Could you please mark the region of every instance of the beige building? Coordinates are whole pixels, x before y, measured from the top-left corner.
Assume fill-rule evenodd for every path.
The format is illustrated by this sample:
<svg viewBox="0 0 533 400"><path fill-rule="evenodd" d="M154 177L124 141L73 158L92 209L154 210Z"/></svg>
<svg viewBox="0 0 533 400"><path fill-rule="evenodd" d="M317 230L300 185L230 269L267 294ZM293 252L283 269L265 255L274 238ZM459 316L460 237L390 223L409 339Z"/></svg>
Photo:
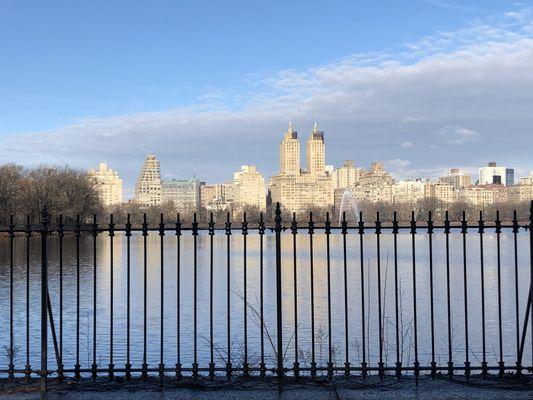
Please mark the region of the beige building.
<svg viewBox="0 0 533 400"><path fill-rule="evenodd" d="M393 202L394 187L394 180L390 174L385 171L384 166L382 162L373 162L369 171L361 171L358 179L353 187L353 191L357 199L372 202Z"/></svg>
<svg viewBox="0 0 533 400"><path fill-rule="evenodd" d="M315 125L307 144L307 161L308 171L301 171L298 136L290 123L289 127L280 146L280 170L278 174L271 177L269 184L270 195L273 203L279 202L283 208L292 212L299 212L312 207L333 207L333 179L325 170L325 156L324 133L319 131Z"/></svg>
<svg viewBox="0 0 533 400"><path fill-rule="evenodd" d="M354 161L350 160L345 160L342 167L339 168L334 171L333 176L334 188L337 189L351 188L354 187L358 180L361 172L360 168L355 167Z"/></svg>
<svg viewBox="0 0 533 400"><path fill-rule="evenodd" d="M471 185L472 183L472 176L462 173L459 169L455 168L450 170L450 173L446 176L439 178L438 182L440 183L447 184L452 186L454 190L458 190Z"/></svg>
<svg viewBox="0 0 533 400"><path fill-rule="evenodd" d="M521 182L525 181L523 177L520 184L508 187L508 201L512 203L517 203L522 202L529 201L533 200L533 183L529 184Z"/></svg>
<svg viewBox="0 0 533 400"><path fill-rule="evenodd" d="M300 175L300 144L298 139L297 132L293 128L292 123L289 123L289 126L280 145L280 174L293 175Z"/></svg>
<svg viewBox="0 0 533 400"><path fill-rule="evenodd" d="M261 211L266 211L266 195L265 182L263 176L257 171L255 166L251 165L246 165L241 167L240 171L234 173L233 194L233 201L236 208L254 207Z"/></svg>
<svg viewBox="0 0 533 400"><path fill-rule="evenodd" d="M425 197L425 188L426 184L419 179L414 180L400 181L394 184L393 189L393 201L396 203L415 203Z"/></svg>
<svg viewBox="0 0 533 400"><path fill-rule="evenodd" d="M434 198L441 202L446 203L450 203L456 201L457 193L452 184L441 182L440 181L435 183L427 183L425 186L425 198Z"/></svg>
<svg viewBox="0 0 533 400"><path fill-rule="evenodd" d="M473 185L463 189L459 193L458 198L472 205L479 207L483 207L489 205L508 201L507 188L502 185L489 184L485 185Z"/></svg>
<svg viewBox="0 0 533 400"><path fill-rule="evenodd" d="M326 174L325 163L325 153L324 132L318 131L316 122L315 122L313 130L309 139L307 142L306 154L307 162L307 171L310 175L315 176L323 176Z"/></svg>
<svg viewBox="0 0 533 400"><path fill-rule="evenodd" d="M135 186L135 193L134 200L135 202L144 206L157 206L161 204L161 177L160 164L154 155L148 155L143 165Z"/></svg>
<svg viewBox="0 0 533 400"><path fill-rule="evenodd" d="M100 200L104 206L109 206L123 203L122 202L123 192L122 185L122 181L117 172L109 168L106 163L100 163L98 169L90 169L88 172L88 176L95 184Z"/></svg>
<svg viewBox="0 0 533 400"><path fill-rule="evenodd" d="M216 186L214 185L208 185L204 183L206 182L202 182L200 185L200 207L206 209L208 204L214 200L216 195Z"/></svg>
<svg viewBox="0 0 533 400"><path fill-rule="evenodd" d="M519 182L519 184L524 185L533 185L533 171L530 171L530 172L529 176L521 178Z"/></svg>

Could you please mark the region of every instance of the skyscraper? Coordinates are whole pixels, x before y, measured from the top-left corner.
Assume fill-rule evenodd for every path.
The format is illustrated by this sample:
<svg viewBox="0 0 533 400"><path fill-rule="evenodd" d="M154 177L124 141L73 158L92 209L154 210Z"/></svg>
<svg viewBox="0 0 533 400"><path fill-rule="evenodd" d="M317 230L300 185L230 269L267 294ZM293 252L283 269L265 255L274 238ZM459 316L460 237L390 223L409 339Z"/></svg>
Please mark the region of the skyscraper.
<svg viewBox="0 0 533 400"><path fill-rule="evenodd" d="M288 129L280 145L280 174L296 175L300 173L300 146L296 131L293 128L292 123L289 123Z"/></svg>
<svg viewBox="0 0 533 400"><path fill-rule="evenodd" d="M272 202L279 202L286 210L296 212L302 211L310 207L333 207L333 186L332 177L325 172L325 157L324 134L316 129L316 125L307 144L307 150L308 170L303 172L300 170L299 149L298 139L291 123L280 146L280 173L270 178L269 188Z"/></svg>
<svg viewBox="0 0 533 400"><path fill-rule="evenodd" d="M324 132L318 131L316 121L310 137L307 142L307 150L306 154L307 158L307 172L313 176L321 176L325 175L325 155Z"/></svg>
<svg viewBox="0 0 533 400"><path fill-rule="evenodd" d="M154 155L148 155L143 165L135 186L135 194L134 201L144 206L156 206L161 204L161 179L160 164Z"/></svg>

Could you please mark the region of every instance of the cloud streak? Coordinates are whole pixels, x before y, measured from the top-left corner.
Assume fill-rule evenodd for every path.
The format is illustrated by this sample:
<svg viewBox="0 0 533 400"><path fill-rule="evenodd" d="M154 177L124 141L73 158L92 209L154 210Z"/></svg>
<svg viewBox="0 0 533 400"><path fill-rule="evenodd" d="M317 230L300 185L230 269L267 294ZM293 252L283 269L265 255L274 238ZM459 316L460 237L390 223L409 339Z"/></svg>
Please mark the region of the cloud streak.
<svg viewBox="0 0 533 400"><path fill-rule="evenodd" d="M327 162L339 165L343 159L353 159L363 167L374 160L411 160L407 163L388 163L399 176L411 176L416 171L440 172L443 165L475 167L490 159L525 170L533 168L529 149L533 147L533 73L533 14L531 10L515 10L511 14L496 16L455 32L443 32L404 46L393 53L358 54L302 71L290 70L244 78L245 90L238 95L216 91L216 97L208 93L200 104L186 108L86 120L57 129L13 135L0 140L0 156L3 161L13 161L31 165L38 163L65 164L87 168L104 159L125 178L126 187L131 188L146 154L154 153L161 159L163 173L185 178L195 175L210 182L228 180L241 164L253 163L267 176L276 172L278 163L278 144L289 120L293 121L303 140L307 139L315 119L326 134ZM220 102L231 95L230 107Z"/></svg>

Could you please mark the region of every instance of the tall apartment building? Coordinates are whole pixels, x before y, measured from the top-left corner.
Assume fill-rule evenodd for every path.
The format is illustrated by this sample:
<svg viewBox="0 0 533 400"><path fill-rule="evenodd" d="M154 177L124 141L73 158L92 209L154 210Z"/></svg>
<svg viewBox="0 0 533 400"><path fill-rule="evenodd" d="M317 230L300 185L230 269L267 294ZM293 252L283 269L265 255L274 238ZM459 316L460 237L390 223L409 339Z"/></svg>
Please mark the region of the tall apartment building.
<svg viewBox="0 0 533 400"><path fill-rule="evenodd" d="M148 155L143 165L135 186L135 193L134 200L135 202L144 206L157 206L161 204L161 177L160 164L154 155Z"/></svg>
<svg viewBox="0 0 533 400"><path fill-rule="evenodd" d="M273 203L279 202L285 209L295 213L311 207L333 207L333 186L332 177L325 170L325 157L324 134L315 127L312 132L307 144L307 161L308 171L301 171L300 164L298 137L291 123L280 146L280 170L278 174L271 177L269 184L270 195Z"/></svg>
<svg viewBox="0 0 533 400"><path fill-rule="evenodd" d="M438 182L450 185L452 186L454 190L458 190L471 185L472 183L472 176L462 173L458 168L453 168L447 176L441 177L438 180Z"/></svg>
<svg viewBox="0 0 533 400"><path fill-rule="evenodd" d="M342 167L334 170L333 177L334 188L337 189L351 188L355 185L359 178L361 172L360 168L355 167L354 161L350 160L345 160Z"/></svg>
<svg viewBox="0 0 533 400"><path fill-rule="evenodd" d="M324 131L318 131L316 122L315 122L313 130L307 143L306 153L307 163L307 172L313 176L324 176L326 172L325 167L325 154Z"/></svg>
<svg viewBox="0 0 533 400"><path fill-rule="evenodd" d="M88 176L94 183L100 199L103 205L106 206L121 204L123 195L122 181L117 172L109 168L106 163L100 163L98 169L90 169L88 172Z"/></svg>
<svg viewBox="0 0 533 400"><path fill-rule="evenodd" d="M479 168L479 180L478 184L480 185L499 184L506 185L507 171L507 167L498 167L495 162L489 162L486 167Z"/></svg>
<svg viewBox="0 0 533 400"><path fill-rule="evenodd" d="M425 185L425 198L434 198L439 201L445 203L450 203L456 200L457 192L452 184L440 181L435 183L429 182Z"/></svg>
<svg viewBox="0 0 533 400"><path fill-rule="evenodd" d="M261 211L266 211L266 191L264 177L257 171L255 166L251 165L246 165L241 167L240 171L234 173L233 194L233 200L235 207L239 208L252 207L256 208Z"/></svg>
<svg viewBox="0 0 533 400"><path fill-rule="evenodd" d="M161 204L172 203L177 210L183 212L195 212L199 210L200 204L200 184L196 179L186 180L166 180L161 182Z"/></svg>
<svg viewBox="0 0 533 400"><path fill-rule="evenodd" d="M290 175L300 175L300 144L298 139L297 132L293 128L292 123L289 123L289 126L280 145L280 173Z"/></svg>
<svg viewBox="0 0 533 400"><path fill-rule="evenodd" d="M358 179L353 189L354 194L358 200L363 200L371 202L393 202L393 191L394 180L390 174L385 171L384 166L382 162L373 162L368 171L361 171Z"/></svg>

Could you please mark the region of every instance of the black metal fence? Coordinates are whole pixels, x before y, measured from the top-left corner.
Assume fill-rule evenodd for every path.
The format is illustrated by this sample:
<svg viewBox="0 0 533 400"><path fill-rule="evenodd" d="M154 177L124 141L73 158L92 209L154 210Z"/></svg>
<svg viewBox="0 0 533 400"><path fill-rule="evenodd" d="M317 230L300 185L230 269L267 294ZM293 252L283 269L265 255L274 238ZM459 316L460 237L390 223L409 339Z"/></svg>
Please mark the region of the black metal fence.
<svg viewBox="0 0 533 400"><path fill-rule="evenodd" d="M9 321L0 320L0 335L9 335L7 354L10 363L0 373L9 378L39 376L43 392L50 376L74 378L123 375L127 380L133 376L169 378L231 377L235 375L267 377L277 377L281 385L284 377L316 376L320 373L331 379L334 375L360 376L393 374L399 378L404 374L412 374L417 378L422 373L431 375L464 373L467 377L474 372L482 375L533 372L533 360L524 360L526 345L529 318L533 322L531 308L533 273L533 201L529 221L518 221L502 222L497 214L494 221L486 221L481 211L475 223L465 220L453 224L446 215L443 221L435 222L430 212L426 221L415 221L414 214L409 224L399 224L394 213L393 223L382 223L379 212L372 223L365 223L361 213L357 223L348 223L344 215L339 225L333 225L328 214L324 223L314 223L312 212L304 223L298 222L295 215L290 221L283 221L278 204L274 224L267 226L261 214L259 223L250 224L245 217L238 223L233 223L228 215L223 227L216 225L212 215L207 226L200 226L195 215L192 224L181 224L179 215L172 223L162 217L158 225L148 225L145 215L143 223L135 227L129 217L125 225L116 226L111 215L105 225L94 216L92 223L81 223L79 216L73 224L64 224L61 215L53 226L45 209L39 226L31 225L29 218L25 227L16 226L12 218L9 226L0 233L9 244L9 293L0 293L3 298L9 298ZM147 250L147 239L150 234L160 237L159 365L149 365L147 358ZM80 356L80 238L92 236L93 265L92 286L92 366L82 367ZM131 326L130 241L134 234L142 236L144 278L142 291L143 301L142 363L137 365L131 361ZM97 286L97 238L106 234L110 243L109 322L109 365L99 365L97 354L98 297ZM402 363L398 270L399 235L409 238L412 290L409 301L412 314L413 363ZM125 346L126 362L117 366L113 358L116 348L113 264L115 259L113 242L117 234L125 236L127 280L126 307L126 337L119 344ZM327 363L317 363L316 345L314 257L314 241L317 234L325 235L327 318ZM491 365L487 356L486 332L485 253L484 235L488 232L495 235L497 271L496 281L497 293L497 363ZM232 269L231 235L242 235L243 286L242 301L243 327L242 331L243 357L239 360L231 360L231 340L232 306L230 286ZM450 282L450 236L455 232L462 242L462 315L464 319L464 357L459 360L453 350L452 305ZM390 235L393 253L394 306L393 327L393 364L384 359L384 334L381 239L384 234ZM175 235L176 255L176 307L176 339L175 352L165 348L165 311L164 235ZM35 369L30 362L30 316L36 312L30 299L30 239L36 236L40 237L40 367ZM193 268L192 289L192 347L185 348L180 341L183 328L181 257L183 235L192 235ZM511 233L514 265L514 326L504 326L502 315L501 270L501 234L505 231ZM214 302L220 301L214 292L214 264L226 266L225 320L227 357L223 364L216 362L214 340ZM379 325L376 337L367 333L369 287L365 285L365 245L374 241L377 265L376 300ZM434 235L443 236L445 247L440 260L446 268L446 315L434 315ZM207 235L209 254L209 310L198 308L197 241L198 235ZM258 310L250 310L247 288L248 235L258 235L259 305ZM342 261L342 307L332 310L330 237L340 234ZM306 256L310 279L308 296L310 315L298 314L302 305L299 294L297 235L307 237L309 252ZM25 363L24 367L14 364L15 319L13 303L15 296L25 296ZM57 308L53 310L48 287L48 241L55 235L59 244L59 290ZM264 237L270 234L275 242L275 299L264 297ZM26 293L14 293L14 241L22 235L26 241ZM419 360L419 338L420 322L417 312L420 302L429 303L430 362L425 365ZM468 278L472 279L467 254L467 238L474 237L479 244L476 278L480 285L480 293L468 293ZM75 365L63 365L64 323L65 319L75 319ZM260 333L259 363L249 363L249 319L252 311L259 321ZM343 358L341 363L334 355L332 312L343 317ZM482 357L472 362L469 328L473 318L480 324ZM76 298L64 299L63 272L65 268L75 269ZM264 314L265 304L275 301L276 333L266 337ZM429 272L429 298L417 296L418 268L427 268ZM521 254L529 263L528 283L529 291L519 290L518 264ZM63 259L65 235L75 237L75 264L68 265ZM444 365L436 360L436 333L443 334L447 339L447 359ZM291 338L284 337L285 298L290 296L293 324ZM350 295L361 299L357 331L351 326ZM289 268L292 263L293 286L290 295L282 291L282 268ZM198 339L206 335L210 346L208 363L198 358ZM301 363L300 342L304 333L310 337L309 362ZM417 261L417 246L421 245L415 238L420 233L424 234L429 258ZM224 257L215 257L213 241L218 234L225 237L226 249ZM504 342L512 342L516 349L515 363L504 362ZM351 361L352 346L355 336L361 341L361 354L358 365ZM378 341L377 362L371 363L367 344L369 340ZM481 309L473 315L468 302L474 296L480 297ZM199 332L198 318L209 317L209 332ZM64 301L76 302L75 314L64 315ZM436 332L435 321L446 318L446 332ZM347 275L358 269L359 282L354 288ZM301 332L300 320L310 318L310 332ZM518 247L518 235L529 235L528 246ZM193 362L189 365L181 364L184 352L191 353ZM358 246L359 259L350 258L349 246ZM275 349L273 358L265 355L266 341ZM290 258L282 249L282 239L290 242ZM289 340L293 343L294 355L288 354L286 345ZM57 368L49 368L49 355L54 356ZM52 335L53 350L48 348L49 331Z"/></svg>

